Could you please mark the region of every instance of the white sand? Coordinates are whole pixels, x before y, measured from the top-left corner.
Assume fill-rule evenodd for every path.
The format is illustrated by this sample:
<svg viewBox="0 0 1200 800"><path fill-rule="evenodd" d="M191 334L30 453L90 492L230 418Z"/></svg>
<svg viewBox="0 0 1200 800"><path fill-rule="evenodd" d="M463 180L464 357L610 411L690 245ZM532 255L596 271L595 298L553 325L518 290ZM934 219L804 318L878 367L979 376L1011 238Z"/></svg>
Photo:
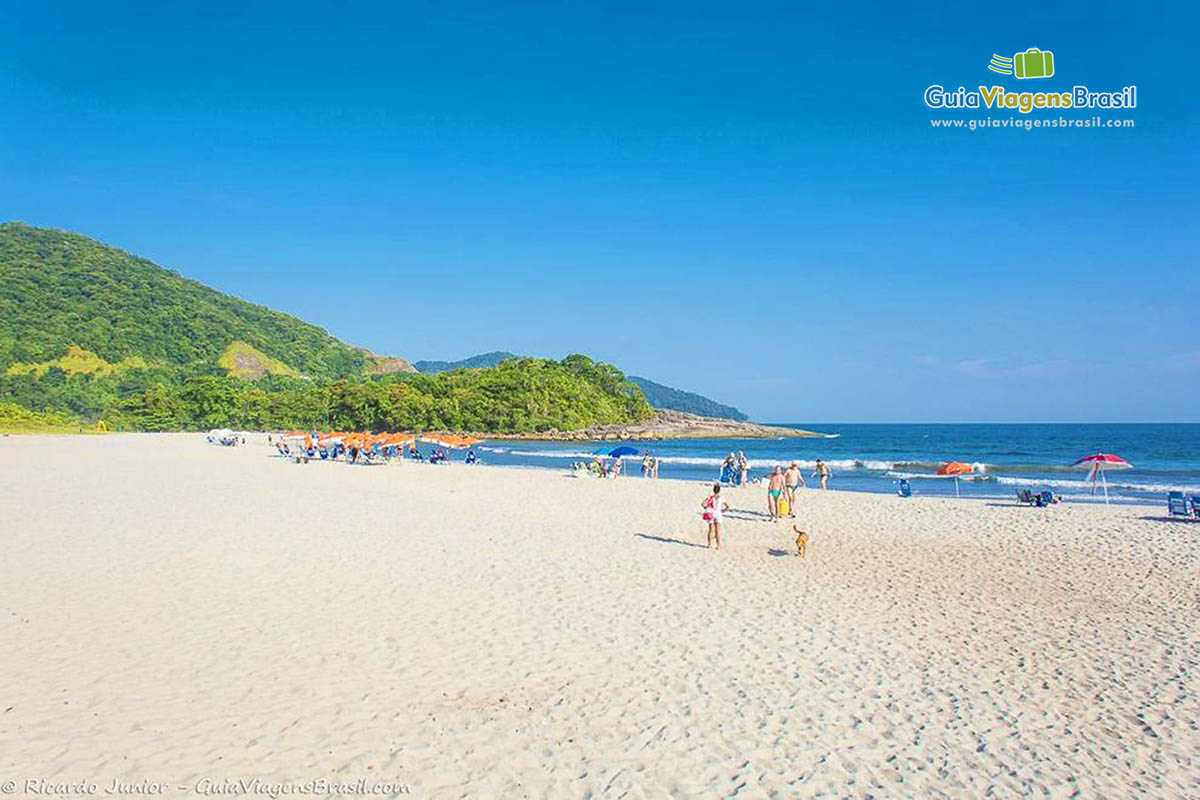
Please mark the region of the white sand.
<svg viewBox="0 0 1200 800"><path fill-rule="evenodd" d="M798 506L813 543L806 564L794 557L789 527L734 511L725 552L705 551L697 507L706 492L695 482L573 479L551 472L483 467L291 465L259 445L220 449L195 436L0 437L0 676L0 778L110 781L148 779L191 788L200 780L398 780L416 797L915 796L1195 796L1200 782L1200 614L1200 525L1164 522L1159 508L1066 506L1043 510L946 499L804 492ZM760 489L732 492L734 508L760 511Z"/></svg>

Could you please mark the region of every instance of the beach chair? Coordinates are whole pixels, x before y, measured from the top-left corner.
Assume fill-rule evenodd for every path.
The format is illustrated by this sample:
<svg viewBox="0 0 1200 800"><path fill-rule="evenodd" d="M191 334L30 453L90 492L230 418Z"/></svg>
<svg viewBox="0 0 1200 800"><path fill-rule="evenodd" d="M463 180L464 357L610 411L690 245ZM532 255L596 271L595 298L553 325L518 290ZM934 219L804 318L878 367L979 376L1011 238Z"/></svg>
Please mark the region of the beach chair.
<svg viewBox="0 0 1200 800"><path fill-rule="evenodd" d="M1038 504L1039 497L1036 499L1031 490L1027 489L1018 489L1016 495L1018 504L1025 505L1033 505Z"/></svg>
<svg viewBox="0 0 1200 800"><path fill-rule="evenodd" d="M1051 506L1055 501L1054 496L1050 490L1044 490L1040 493L1037 505L1042 506Z"/></svg>
<svg viewBox="0 0 1200 800"><path fill-rule="evenodd" d="M896 481L897 487L897 492L898 496L907 498L912 496L912 491L908 479L901 479Z"/></svg>
<svg viewBox="0 0 1200 800"><path fill-rule="evenodd" d="M1168 493L1168 512L1171 517L1179 516L1189 518L1193 517L1195 510L1194 506L1196 497L1192 499L1192 508L1189 508L1189 502L1182 492L1178 491L1173 491Z"/></svg>
<svg viewBox="0 0 1200 800"><path fill-rule="evenodd" d="M1193 519L1200 520L1200 495L1193 495L1190 499L1190 503Z"/></svg>

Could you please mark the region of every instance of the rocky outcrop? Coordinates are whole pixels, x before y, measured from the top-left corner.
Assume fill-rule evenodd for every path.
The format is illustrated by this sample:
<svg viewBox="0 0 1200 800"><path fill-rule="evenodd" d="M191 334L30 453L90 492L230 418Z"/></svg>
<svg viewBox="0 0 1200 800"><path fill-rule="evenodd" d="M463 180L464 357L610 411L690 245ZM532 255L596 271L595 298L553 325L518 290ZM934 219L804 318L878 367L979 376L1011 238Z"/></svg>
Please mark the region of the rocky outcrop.
<svg viewBox="0 0 1200 800"><path fill-rule="evenodd" d="M570 431L551 430L542 432L505 436L501 438L533 440L587 440L610 441L703 438L769 438L792 437L820 437L824 434L787 428L783 428L721 418L707 417L672 410L656 409L656 416L647 422L624 425L605 425ZM477 434L482 438L499 438L494 434Z"/></svg>
<svg viewBox="0 0 1200 800"><path fill-rule="evenodd" d="M381 356L363 348L358 348L366 358L366 370L368 374L413 373L418 371L408 360L397 357Z"/></svg>

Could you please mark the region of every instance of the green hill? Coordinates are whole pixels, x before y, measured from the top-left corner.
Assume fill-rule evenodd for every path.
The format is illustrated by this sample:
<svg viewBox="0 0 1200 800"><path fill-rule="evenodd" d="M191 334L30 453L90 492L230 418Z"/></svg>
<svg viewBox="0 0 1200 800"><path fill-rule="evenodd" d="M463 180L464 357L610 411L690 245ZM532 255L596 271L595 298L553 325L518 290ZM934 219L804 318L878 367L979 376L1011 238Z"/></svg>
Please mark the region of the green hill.
<svg viewBox="0 0 1200 800"><path fill-rule="evenodd" d="M576 354L557 361L519 358L494 367L421 375L404 359L382 357L341 342L322 329L285 314L226 295L137 257L76 234L9 223L0 228L0 430L77 430L103 419L108 429L173 430L230 426L245 429L333 427L358 430L462 430L519 433L644 421L653 415L641 391L613 367Z"/></svg>
<svg viewBox="0 0 1200 800"><path fill-rule="evenodd" d="M685 412L710 417L714 417L745 421L750 418L737 408L719 403L702 395L673 388L639 377L630 375L628 380L641 388L648 402L653 407Z"/></svg>
<svg viewBox="0 0 1200 800"><path fill-rule="evenodd" d="M258 377L264 374L299 376L321 380L358 377L371 372L379 357L341 342L322 329L285 314L222 293L138 257L74 233L9 223L0 225L0 371L31 370L42 372L55 365L70 374L74 363L87 366L86 371L118 372L131 365L156 367L185 374L203 374L222 369L238 377Z"/></svg>

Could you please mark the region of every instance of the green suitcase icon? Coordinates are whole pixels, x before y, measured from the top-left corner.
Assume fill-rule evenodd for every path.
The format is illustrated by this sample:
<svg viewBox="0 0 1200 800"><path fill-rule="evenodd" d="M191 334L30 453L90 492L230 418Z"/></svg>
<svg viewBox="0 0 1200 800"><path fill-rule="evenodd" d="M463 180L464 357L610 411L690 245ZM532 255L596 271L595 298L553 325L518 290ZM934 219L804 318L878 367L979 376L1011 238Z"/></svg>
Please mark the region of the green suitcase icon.
<svg viewBox="0 0 1200 800"><path fill-rule="evenodd" d="M1014 54L1014 75L1019 79L1052 77L1054 73L1054 62L1053 53L1049 51L1042 51L1036 48L1030 48L1023 53Z"/></svg>

